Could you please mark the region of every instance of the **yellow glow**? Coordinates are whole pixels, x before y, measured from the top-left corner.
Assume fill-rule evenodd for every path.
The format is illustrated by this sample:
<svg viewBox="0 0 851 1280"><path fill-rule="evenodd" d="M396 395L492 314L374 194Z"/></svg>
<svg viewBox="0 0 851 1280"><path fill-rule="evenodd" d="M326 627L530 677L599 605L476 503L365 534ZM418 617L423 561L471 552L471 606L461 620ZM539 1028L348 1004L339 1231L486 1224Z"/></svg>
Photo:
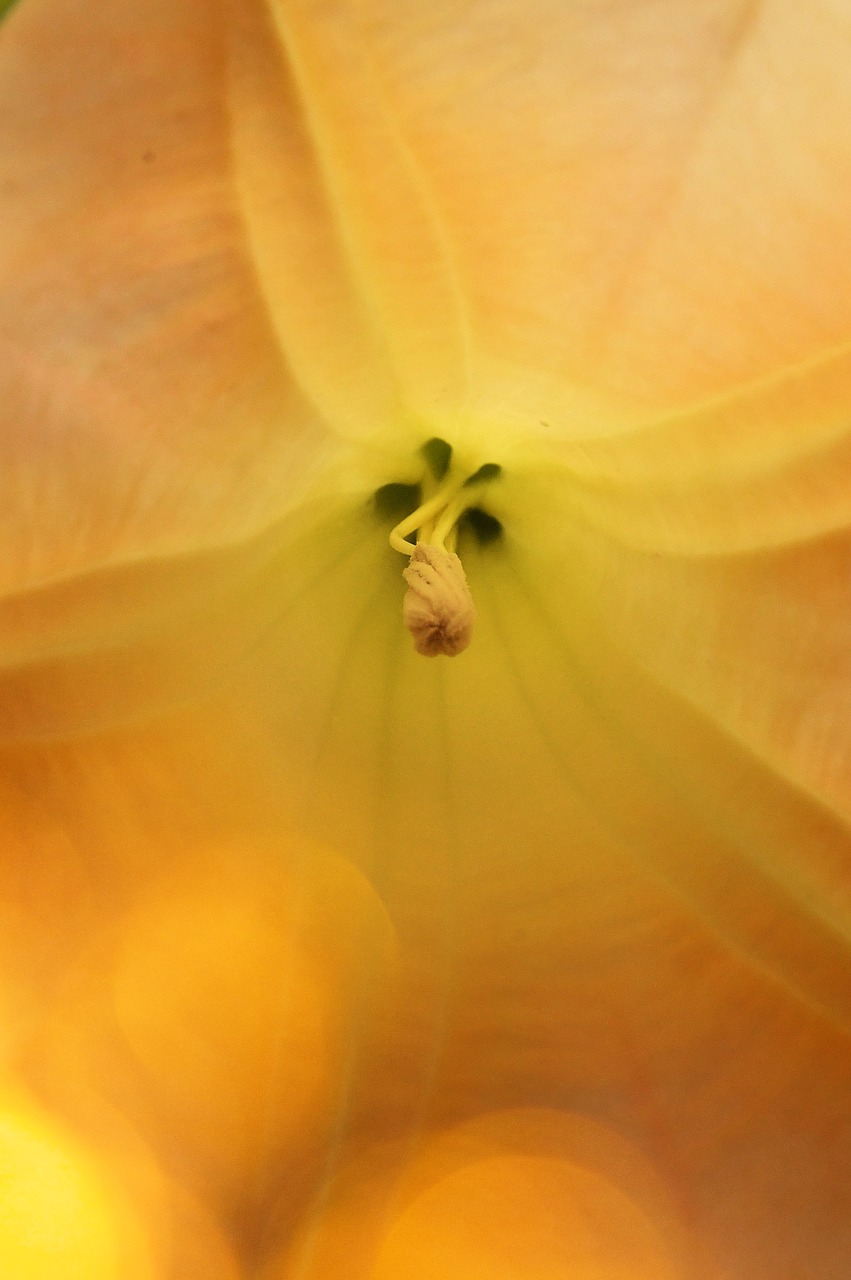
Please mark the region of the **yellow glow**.
<svg viewBox="0 0 851 1280"><path fill-rule="evenodd" d="M0 1112L0 1275L9 1280L106 1280L147 1280L152 1275L144 1260L144 1251L128 1232L128 1220L120 1210L106 1180L83 1149L61 1126L29 1104L5 1097Z"/></svg>

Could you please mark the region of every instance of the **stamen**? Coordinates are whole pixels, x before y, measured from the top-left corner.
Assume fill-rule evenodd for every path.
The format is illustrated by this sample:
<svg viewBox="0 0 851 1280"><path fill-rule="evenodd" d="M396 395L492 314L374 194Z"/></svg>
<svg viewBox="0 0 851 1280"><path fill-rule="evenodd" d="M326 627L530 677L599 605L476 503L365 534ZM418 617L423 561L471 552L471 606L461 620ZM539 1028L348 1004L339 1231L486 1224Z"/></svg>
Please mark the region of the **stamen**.
<svg viewBox="0 0 851 1280"><path fill-rule="evenodd" d="M438 517L457 492L463 485L463 477L450 477L439 488L435 494L394 527L389 536L391 547L404 554L412 555L416 545L406 540L408 534L420 529L419 541L432 541L424 531L429 531L434 519Z"/></svg>
<svg viewBox="0 0 851 1280"><path fill-rule="evenodd" d="M476 494L480 486L499 475L501 468L496 463L486 463L471 474L453 473L450 447L436 438L424 446L422 452L439 484L436 491L396 525L390 534L390 546L411 558L410 564L403 572L408 588L403 605L403 620L413 637L416 651L424 656L457 655L469 645L475 618L475 609L461 561L455 551L459 522L472 509L476 509ZM408 542L408 535L416 532L417 543Z"/></svg>

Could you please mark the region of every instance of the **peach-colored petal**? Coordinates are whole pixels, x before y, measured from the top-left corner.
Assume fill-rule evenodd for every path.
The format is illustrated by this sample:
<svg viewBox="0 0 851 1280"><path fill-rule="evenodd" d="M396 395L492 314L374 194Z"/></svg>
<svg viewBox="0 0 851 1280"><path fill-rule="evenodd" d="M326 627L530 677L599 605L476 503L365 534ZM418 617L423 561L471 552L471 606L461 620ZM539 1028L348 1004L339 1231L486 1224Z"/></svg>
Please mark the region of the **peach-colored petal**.
<svg viewBox="0 0 851 1280"><path fill-rule="evenodd" d="M593 397L620 402L622 410L701 399L848 340L848 177L851 155L846 122L851 100L846 71L851 32L841 6L826 5L810 16L788 4L729 0L616 5L385 3L380 0L270 0L266 25L246 6L235 6L235 156L250 236L279 331L311 393L345 418L346 387L354 389L348 420L363 429L364 403L351 361L381 362L384 407L446 422L521 416L572 436L599 430ZM327 314L332 337L324 353L314 335ZM342 387L332 372L341 347L346 354Z"/></svg>
<svg viewBox="0 0 851 1280"><path fill-rule="evenodd" d="M799 542L844 528L851 519L851 427L851 348L846 347L678 414L660 419L631 434L569 447L558 453L572 474L562 501L619 541L653 551L686 555L735 554Z"/></svg>
<svg viewBox="0 0 851 1280"><path fill-rule="evenodd" d="M17 7L4 23L0 45L0 162L4 177L0 200L0 426L4 442L0 489L0 590L5 591L112 563L238 539L266 524L290 502L324 435L294 386L264 316L230 186L222 37L216 6L201 0L167 0L144 7L118 0L92 6L37 0Z"/></svg>

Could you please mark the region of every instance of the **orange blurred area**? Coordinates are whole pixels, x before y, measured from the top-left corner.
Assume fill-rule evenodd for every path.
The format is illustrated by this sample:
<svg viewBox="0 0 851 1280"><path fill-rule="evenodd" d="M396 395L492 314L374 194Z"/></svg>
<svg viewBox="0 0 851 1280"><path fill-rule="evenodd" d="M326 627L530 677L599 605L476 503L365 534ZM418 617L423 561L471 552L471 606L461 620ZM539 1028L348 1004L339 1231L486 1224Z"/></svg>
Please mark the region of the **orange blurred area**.
<svg viewBox="0 0 851 1280"><path fill-rule="evenodd" d="M602 1280L672 1280L678 1275L662 1235L631 1200L599 1175L565 1161L504 1156L473 1164L447 1176L415 1200L397 1220L381 1246L374 1273L375 1280L422 1280L447 1273L466 1280Z"/></svg>
<svg viewBox="0 0 851 1280"><path fill-rule="evenodd" d="M292 1155L315 1142L328 1122L358 1011L371 1005L391 954L391 929L382 907L365 881L347 863L308 847L296 876L271 862L255 863L250 849L222 858L206 850L204 860L160 881L129 917L119 951L113 986L117 1018L126 1040L153 1084L165 1140L192 1152L212 1178L249 1187L278 1155Z"/></svg>
<svg viewBox="0 0 851 1280"><path fill-rule="evenodd" d="M10 1060L44 1024L63 976L97 926L94 886L79 848L44 804L43 812L33 813L40 795L28 796L25 788L11 785L5 771L0 777L0 967L0 1063ZM108 916L109 889L102 885L101 905L104 917Z"/></svg>
<svg viewBox="0 0 851 1280"><path fill-rule="evenodd" d="M139 888L136 900L105 929L66 976L61 995L41 1037L27 1055L28 1069L56 1102L86 1122L100 1098L108 1099L139 1131L165 1169L215 1201L219 1213L262 1200L283 1159L296 1165L323 1144L348 1065L393 970L393 929L374 891L351 865L311 845L282 840L274 844L188 848L168 871L161 869Z"/></svg>
<svg viewBox="0 0 851 1280"><path fill-rule="evenodd" d="M10 1068L39 1100L5 1118L0 1180L34 1218L6 1216L0 1261L1 1280L112 1280L238 1280L271 1204L288 1195L288 1219L297 1221L365 1043L383 1025L382 1004L395 989L394 931L380 900L359 870L325 849L282 833L240 842L188 840L160 827L155 815L147 831L136 827L136 847L116 828L114 867L100 861L105 850L82 846L64 853L80 880L59 905L50 844L34 825L17 855L10 846L3 868L0 1009L2 1048ZM42 1219L61 1221L69 1260L39 1243Z"/></svg>
<svg viewBox="0 0 851 1280"><path fill-rule="evenodd" d="M584 1117L551 1109L525 1108L487 1114L431 1136L418 1150L381 1143L344 1171L314 1220L307 1222L295 1243L286 1244L269 1261L262 1280L327 1280L344 1275L350 1280L427 1280L444 1275L466 1280L695 1280L706 1273L672 1194L648 1159L617 1132Z"/></svg>

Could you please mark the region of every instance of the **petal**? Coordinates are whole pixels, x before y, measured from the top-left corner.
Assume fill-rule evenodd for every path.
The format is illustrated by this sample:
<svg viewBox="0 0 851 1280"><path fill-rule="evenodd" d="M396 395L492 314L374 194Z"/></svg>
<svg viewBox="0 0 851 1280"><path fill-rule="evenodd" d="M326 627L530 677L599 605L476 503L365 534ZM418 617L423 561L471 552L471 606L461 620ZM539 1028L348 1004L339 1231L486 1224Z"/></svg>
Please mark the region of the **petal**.
<svg viewBox="0 0 851 1280"><path fill-rule="evenodd" d="M851 550L847 531L758 555L733 557L666 557L627 550L619 544L585 532L573 544L574 586L606 632L635 665L639 681L652 676L753 754L759 763L847 824L851 818L849 787L851 645L847 623ZM552 594L553 606L567 626L566 611Z"/></svg>
<svg viewBox="0 0 851 1280"><path fill-rule="evenodd" d="M812 20L786 4L725 1L564 5L553 2L389 5L382 0L269 0L267 25L248 7L233 5L236 155L246 220L277 326L306 387L354 430L362 430L371 396L389 413L437 415L438 422L518 420L580 437L609 427L614 416L700 399L847 341L851 322L847 269L849 165L847 63L851 33L842 5L822 5ZM354 391L349 413L316 336L327 314L334 351L348 351L344 386ZM351 365L380 361L382 392L366 391Z"/></svg>
<svg viewBox="0 0 851 1280"><path fill-rule="evenodd" d="M570 469L572 483L565 493L565 503L618 540L648 550L687 555L734 554L790 544L844 528L851 520L851 429L851 348L847 347L746 386L731 394L648 423L640 430L560 449L559 457Z"/></svg>
<svg viewBox="0 0 851 1280"><path fill-rule="evenodd" d="M287 1232L297 1211L322 1219L329 1193L365 1147L397 1139L409 1150L423 1128L498 1107L539 1105L582 1112L634 1138L681 1198L688 1230L717 1243L734 1280L754 1275L753 1254L762 1256L766 1280L810 1266L840 1280L831 1255L847 1203L847 1131L838 1122L849 1088L847 962L841 882L830 864L848 849L847 834L831 817L643 673L596 616L579 568L557 609L542 590L543 555L530 564L525 543L510 533L490 548L461 547L480 614L473 646L457 659L431 662L412 653L400 624L403 560L388 550L369 512L352 524L329 515L257 577L255 608L268 607L275 572L299 588L288 602L286 625L271 625L228 671L214 700L153 724L48 747L5 746L4 769L18 774L19 807L51 814L84 855L103 901L139 903L153 863L174 886L187 831L200 849L231 832L238 841L261 831L285 848L291 826L358 863L385 905L398 935L401 967L399 994L385 1018L365 1017L349 1043L330 1141L281 1210ZM249 1193L239 1180L226 1197L229 1207ZM246 874L242 854L231 870Z"/></svg>
<svg viewBox="0 0 851 1280"><path fill-rule="evenodd" d="M823 270L828 233L848 234L816 180L787 209L780 165L769 166L759 223L769 254L726 191L733 178L753 202L754 130L739 150L726 144L743 94L779 92L798 20L779 6L745 10L665 4L532 9L409 5L390 23L381 7L295 4L231 13L229 78L239 185L233 204L265 283L245 351L287 349L294 379L235 453L232 404L200 386L198 428L175 465L134 454L135 418L83 504L73 468L44 542L18 541L14 566L38 564L26 581L88 567L97 573L10 600L2 776L19 809L53 819L89 873L96 901L117 931L145 876L187 838L300 829L361 865L392 916L404 961L393 1013L351 1037L326 1152L284 1208L320 1212L346 1159L391 1136L401 1141L481 1110L535 1104L594 1115L602 1126L629 1131L680 1192L690 1230L719 1242L723 1271L738 1278L845 1274L835 1246L847 1218L848 985L847 826L794 773L735 741L764 740L776 695L735 704L760 651L743 643L741 663L696 694L690 641L704 619L749 622L725 567L718 592L674 563L658 573L619 543L704 553L775 545L836 526L844 508L815 484L790 518L765 473L804 463L802 416L774 424L784 390L745 411L744 455L715 407L682 419L683 470L665 459L666 423L609 446L619 419L595 400L625 398L627 428L652 405L692 401L833 344L846 338L842 271ZM555 409L552 435L608 438L560 478L528 474L523 502L505 500L506 539L467 557L481 616L475 645L450 667L411 654L399 624L401 572L366 506L371 488L360 473L317 506L259 535L289 504L293 404L342 433L416 440L423 418L496 438ZM795 168L843 170L845 151L803 92L827 83L843 101L841 21L823 9L787 109L797 118ZM75 264L55 334L36 307L22 346L49 369L73 336L75 372L111 342L107 309L91 327L78 323L86 271ZM178 385L195 347L155 309L155 334L135 366L123 320L107 389L167 384L170 333ZM718 502L687 523L694 490L724 489L743 456L765 491L754 518L731 531ZM843 436L831 382L816 380L816 457L822 460ZM179 502L201 441L210 508ZM148 52L174 53L166 10L154 7ZM631 505L657 458L661 470L646 526ZM93 225L114 246L126 206L108 203ZM13 61L35 39L21 9L9 21ZM191 67L206 8L197 7L178 44ZM109 8L127 62L134 23L118 3ZM648 653L670 615L684 638ZM226 1206L257 1206L258 1189L241 1183ZM88 509L99 517L84 539L63 536ZM824 654L811 636L801 666L811 679ZM598 578L633 611L601 608ZM25 747L22 737L89 737L84 741ZM621 494L593 506L598 473ZM653 626L633 597L644 585L658 615ZM169 916L172 937L196 919L190 909ZM285 49L293 84L272 92ZM44 447L23 474L44 485ZM735 289L716 284L723 262L736 269ZM22 525L21 485L12 491L15 528ZM114 491L123 515L99 518ZM790 639L770 659L782 674ZM142 945L130 976L146 977ZM732 45L740 59L719 85ZM151 554L196 553L156 565ZM151 431L153 392L139 419ZM231 554L201 551L241 539Z"/></svg>
<svg viewBox="0 0 851 1280"><path fill-rule="evenodd" d="M3 285L0 313L0 424L5 444L0 486L0 590L7 591L102 565L239 539L262 527L290 503L325 436L294 386L264 317L230 187L221 33L215 5L194 0L138 6L118 0L88 8L52 0L18 7L4 24L0 49L0 108L4 122L0 159L6 177L0 195L0 275Z"/></svg>

